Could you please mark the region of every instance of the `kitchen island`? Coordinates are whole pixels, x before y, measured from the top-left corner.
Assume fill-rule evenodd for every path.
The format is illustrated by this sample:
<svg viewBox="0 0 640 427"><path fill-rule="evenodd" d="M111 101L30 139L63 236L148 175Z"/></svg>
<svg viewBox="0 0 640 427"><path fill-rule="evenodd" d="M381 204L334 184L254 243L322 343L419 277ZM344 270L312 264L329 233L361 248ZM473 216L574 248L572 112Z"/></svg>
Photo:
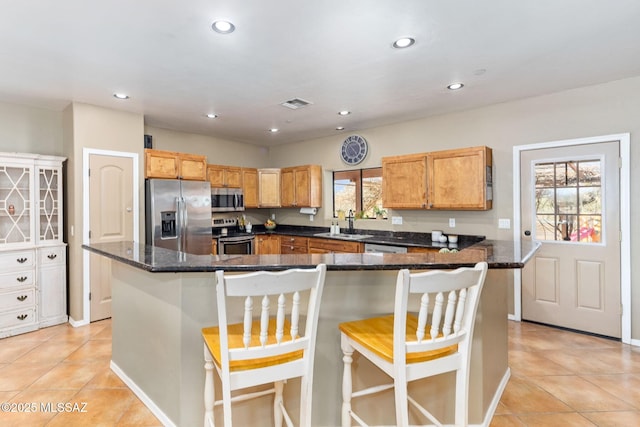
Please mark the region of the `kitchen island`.
<svg viewBox="0 0 640 427"><path fill-rule="evenodd" d="M113 259L112 320L113 335L112 368L165 425L188 426L202 425L204 413L203 394L204 376L201 328L217 324L213 270L240 272L263 270L274 271L297 267L310 267L324 262L328 270L322 299L317 341L313 395L313 426L338 426L340 421L342 366L338 323L392 312L397 269L449 269L487 261L490 268L478 309L473 341L470 387L470 424L487 426L510 375L507 360L507 291L512 269L522 268L538 247L532 244L516 245L512 242L485 240L457 253L371 254L245 255L212 256L192 255L132 242L123 242L91 245L84 248ZM448 374L414 384L426 407L450 422L453 415L453 376ZM272 425L271 405L266 401L244 402L234 406L234 421L239 425ZM386 392L362 402L372 421L378 424L393 424L393 396ZM354 382L374 380L382 374L362 360L355 360ZM285 396L294 406L297 398L295 383L285 388Z"/></svg>

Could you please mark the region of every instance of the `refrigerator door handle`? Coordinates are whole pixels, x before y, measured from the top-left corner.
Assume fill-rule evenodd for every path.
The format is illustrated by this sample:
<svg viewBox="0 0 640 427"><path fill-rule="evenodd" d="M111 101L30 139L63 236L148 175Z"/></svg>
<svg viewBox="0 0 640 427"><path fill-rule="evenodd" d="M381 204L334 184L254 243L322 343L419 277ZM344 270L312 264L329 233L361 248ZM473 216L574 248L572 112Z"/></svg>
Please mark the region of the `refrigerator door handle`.
<svg viewBox="0 0 640 427"><path fill-rule="evenodd" d="M181 249L181 251L186 252L186 250L188 246L187 240L188 236L187 228L188 224L188 210L186 201L184 197L181 197L182 208L183 216L182 214L183 222L183 233L182 231L183 239L183 245Z"/></svg>
<svg viewBox="0 0 640 427"><path fill-rule="evenodd" d="M183 223L184 225L183 218L183 206L181 197L176 197L175 201L176 205L176 210L178 218L177 219L177 251L180 252L183 250Z"/></svg>

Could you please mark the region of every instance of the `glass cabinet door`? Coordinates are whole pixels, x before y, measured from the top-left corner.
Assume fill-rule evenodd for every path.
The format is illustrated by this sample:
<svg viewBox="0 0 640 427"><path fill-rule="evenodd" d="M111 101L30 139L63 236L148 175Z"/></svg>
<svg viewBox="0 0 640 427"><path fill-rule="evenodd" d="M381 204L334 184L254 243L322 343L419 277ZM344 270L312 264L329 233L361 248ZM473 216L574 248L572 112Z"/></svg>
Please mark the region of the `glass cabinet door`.
<svg viewBox="0 0 640 427"><path fill-rule="evenodd" d="M0 166L0 244L21 243L27 243L32 242L31 227L30 179L32 171L32 167L10 166Z"/></svg>
<svg viewBox="0 0 640 427"><path fill-rule="evenodd" d="M61 240L61 211L61 196L60 192L61 178L61 172L60 168L50 168L38 167L37 187L38 197L38 222L37 226L38 238L40 242L53 241L57 241Z"/></svg>

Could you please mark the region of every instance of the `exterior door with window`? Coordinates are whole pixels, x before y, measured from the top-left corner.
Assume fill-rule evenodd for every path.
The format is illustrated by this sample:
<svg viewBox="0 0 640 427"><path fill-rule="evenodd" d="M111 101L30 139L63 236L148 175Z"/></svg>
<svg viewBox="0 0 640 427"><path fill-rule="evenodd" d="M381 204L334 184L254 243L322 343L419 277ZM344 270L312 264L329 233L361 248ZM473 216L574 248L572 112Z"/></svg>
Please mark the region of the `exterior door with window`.
<svg viewBox="0 0 640 427"><path fill-rule="evenodd" d="M522 271L522 319L530 320L613 337L621 337L620 263L619 166L619 142L612 142L524 151L521 154L521 195L522 239L534 239L542 244L540 249Z"/></svg>

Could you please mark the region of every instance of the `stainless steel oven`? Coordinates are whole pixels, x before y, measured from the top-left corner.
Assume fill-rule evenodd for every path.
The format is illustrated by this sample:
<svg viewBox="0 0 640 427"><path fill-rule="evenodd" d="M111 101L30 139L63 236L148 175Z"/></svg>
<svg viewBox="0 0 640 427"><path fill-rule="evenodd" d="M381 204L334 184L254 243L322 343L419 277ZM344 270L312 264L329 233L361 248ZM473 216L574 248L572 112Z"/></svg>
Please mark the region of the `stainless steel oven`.
<svg viewBox="0 0 640 427"><path fill-rule="evenodd" d="M239 255L254 254L254 246L255 236L247 233L241 233L243 234L234 235L220 236L218 239L218 254L223 255Z"/></svg>
<svg viewBox="0 0 640 427"><path fill-rule="evenodd" d="M223 217L214 217L212 220L212 236L217 239L217 247L219 255L227 255L232 254L237 255L254 254L254 249L255 235L245 232L239 230L236 219Z"/></svg>

